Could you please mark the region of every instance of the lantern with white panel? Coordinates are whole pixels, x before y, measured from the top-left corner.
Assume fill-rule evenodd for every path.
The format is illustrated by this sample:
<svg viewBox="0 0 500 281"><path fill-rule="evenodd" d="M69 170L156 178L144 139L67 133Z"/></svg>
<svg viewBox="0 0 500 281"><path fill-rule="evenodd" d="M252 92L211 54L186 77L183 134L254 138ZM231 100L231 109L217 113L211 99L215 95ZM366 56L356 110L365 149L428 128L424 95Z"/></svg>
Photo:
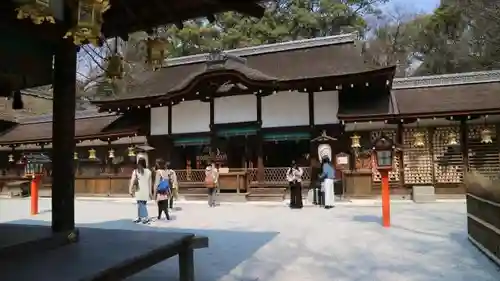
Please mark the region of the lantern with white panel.
<svg viewBox="0 0 500 281"><path fill-rule="evenodd" d="M383 227L390 227L390 201L389 178L389 173L393 168L393 163L395 148L393 143L391 139L385 136L381 136L375 141L373 149L374 161L377 169L381 175L381 179L382 183L381 187L382 193L382 207Z"/></svg>

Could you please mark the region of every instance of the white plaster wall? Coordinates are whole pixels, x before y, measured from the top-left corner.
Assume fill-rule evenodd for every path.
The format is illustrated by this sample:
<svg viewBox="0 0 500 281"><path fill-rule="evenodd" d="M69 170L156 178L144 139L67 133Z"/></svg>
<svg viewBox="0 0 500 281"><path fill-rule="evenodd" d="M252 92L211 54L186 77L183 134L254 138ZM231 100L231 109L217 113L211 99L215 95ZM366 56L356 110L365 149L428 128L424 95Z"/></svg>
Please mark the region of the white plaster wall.
<svg viewBox="0 0 500 281"><path fill-rule="evenodd" d="M173 106L172 111L172 134L186 133L205 132L210 131L210 105L208 102L194 101L185 101Z"/></svg>
<svg viewBox="0 0 500 281"><path fill-rule="evenodd" d="M172 108L172 133L175 134L184 133L207 132L209 131L210 115L210 107L209 103L197 101L186 101L175 105ZM151 108L151 135L164 135L168 134L168 107Z"/></svg>
<svg viewBox="0 0 500 281"><path fill-rule="evenodd" d="M280 92L262 98L262 116L263 122L262 127L274 127L297 126L309 125L309 118L308 97L308 93L290 92Z"/></svg>
<svg viewBox="0 0 500 281"><path fill-rule="evenodd" d="M255 121L257 120L257 97L254 95L241 95L239 96L235 96L216 98L214 101L214 108L215 112L214 117L214 121L216 124Z"/></svg>
<svg viewBox="0 0 500 281"><path fill-rule="evenodd" d="M333 124L339 122L337 117L338 109L338 91L327 91L323 92L318 92L314 93L314 120L315 124L319 125L324 124Z"/></svg>
<svg viewBox="0 0 500 281"><path fill-rule="evenodd" d="M150 131L151 135L164 135L168 134L168 107L159 107L155 108L151 108L150 125Z"/></svg>

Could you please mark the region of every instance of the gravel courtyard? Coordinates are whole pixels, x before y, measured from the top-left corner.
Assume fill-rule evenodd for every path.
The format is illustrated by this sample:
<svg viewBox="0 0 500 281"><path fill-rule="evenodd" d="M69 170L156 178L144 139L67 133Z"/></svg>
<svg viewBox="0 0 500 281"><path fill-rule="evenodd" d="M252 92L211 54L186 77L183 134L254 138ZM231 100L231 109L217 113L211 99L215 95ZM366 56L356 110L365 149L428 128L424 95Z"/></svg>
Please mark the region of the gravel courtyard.
<svg viewBox="0 0 500 281"><path fill-rule="evenodd" d="M500 270L468 242L466 234L465 204L460 202L419 205L411 203L396 203L392 205L392 227L386 230L380 226L380 207L370 204L345 204L328 211L310 206L300 210L290 210L280 204L227 204L213 209L198 203L179 203L180 210L173 212L174 220L155 222L148 226L132 224L131 219L135 214L135 207L132 202L88 201L79 200L76 204L76 221L81 226L138 230L149 229L153 231L190 231L210 237L210 248L196 251L196 272L198 281L348 281L467 281L500 281ZM10 222L42 224L50 221L50 200L42 199L40 203L41 214L35 217L29 216L29 199L0 199L0 222ZM177 260L171 259L129 279L138 281L177 280ZM150 206L150 214L156 215L156 206Z"/></svg>

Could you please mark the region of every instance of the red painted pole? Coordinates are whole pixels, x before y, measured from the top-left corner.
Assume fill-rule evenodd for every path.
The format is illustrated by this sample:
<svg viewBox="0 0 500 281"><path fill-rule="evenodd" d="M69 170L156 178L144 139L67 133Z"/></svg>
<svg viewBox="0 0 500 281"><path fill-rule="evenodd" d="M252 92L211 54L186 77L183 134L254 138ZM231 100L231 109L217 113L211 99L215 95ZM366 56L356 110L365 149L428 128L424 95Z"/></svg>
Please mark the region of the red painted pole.
<svg viewBox="0 0 500 281"><path fill-rule="evenodd" d="M38 192L40 180L40 176L38 175L34 175L31 182L31 215L37 215L38 213L38 203L39 199Z"/></svg>
<svg viewBox="0 0 500 281"><path fill-rule="evenodd" d="M380 171L381 175L382 187L381 186L382 196L382 219L383 227L390 227L390 197L389 180L388 171Z"/></svg>

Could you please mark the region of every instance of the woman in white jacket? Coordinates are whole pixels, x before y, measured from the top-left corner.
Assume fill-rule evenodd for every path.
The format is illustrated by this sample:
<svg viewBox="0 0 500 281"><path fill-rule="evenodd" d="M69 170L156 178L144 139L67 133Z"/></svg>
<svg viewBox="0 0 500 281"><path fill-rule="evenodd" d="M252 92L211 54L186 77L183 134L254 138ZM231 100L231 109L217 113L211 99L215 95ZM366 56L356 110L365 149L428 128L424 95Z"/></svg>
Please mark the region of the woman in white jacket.
<svg viewBox="0 0 500 281"><path fill-rule="evenodd" d="M136 199L137 203L137 208L138 214L137 218L134 222L138 223L141 222L145 224L150 222L148 214L147 206L147 202L152 198L152 173L146 166L146 161L144 158L140 158L137 163L137 168L133 172L131 178L129 187L129 191L130 195Z"/></svg>

